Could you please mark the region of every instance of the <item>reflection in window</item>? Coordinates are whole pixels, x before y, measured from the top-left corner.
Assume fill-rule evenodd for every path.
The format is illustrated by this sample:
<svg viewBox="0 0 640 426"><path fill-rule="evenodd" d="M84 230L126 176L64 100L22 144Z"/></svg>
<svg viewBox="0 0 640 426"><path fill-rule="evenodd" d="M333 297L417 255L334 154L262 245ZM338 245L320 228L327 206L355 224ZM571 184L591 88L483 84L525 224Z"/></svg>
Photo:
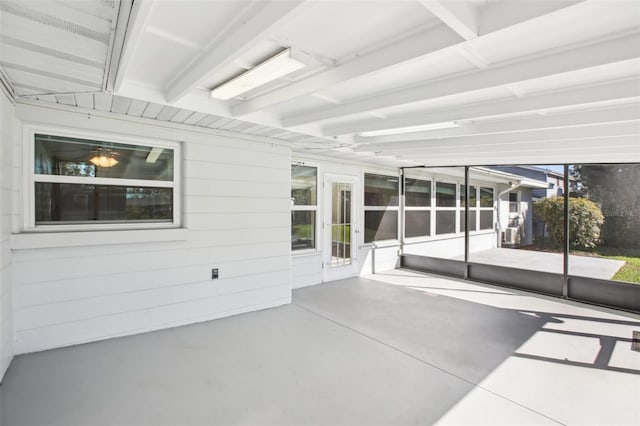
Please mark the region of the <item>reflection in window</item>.
<svg viewBox="0 0 640 426"><path fill-rule="evenodd" d="M425 180L405 178L405 206L410 207L427 207L431 205L431 181Z"/></svg>
<svg viewBox="0 0 640 426"><path fill-rule="evenodd" d="M456 207L456 185L452 183L436 182L436 207Z"/></svg>
<svg viewBox="0 0 640 426"><path fill-rule="evenodd" d="M177 147L143 145L37 133L33 137L34 151L33 198L35 202L35 226L68 224L85 226L89 224L130 222L137 223L152 222L156 223L177 222L178 216L174 210L174 199L177 186L174 165Z"/></svg>
<svg viewBox="0 0 640 426"><path fill-rule="evenodd" d="M415 211L409 210L405 212L405 237L409 238L413 237L428 236L430 235L430 210L419 210Z"/></svg>
<svg viewBox="0 0 640 426"><path fill-rule="evenodd" d="M291 211L292 233L292 250L311 249L315 248L315 211Z"/></svg>
<svg viewBox="0 0 640 426"><path fill-rule="evenodd" d="M53 175L114 178L123 179L150 180L171 181L174 177L174 150L168 148L136 145L40 134L35 134L35 149L34 170L37 175Z"/></svg>
<svg viewBox="0 0 640 426"><path fill-rule="evenodd" d="M317 200L317 167L294 164L291 167L291 238L291 246L292 250L314 249L316 246L316 222Z"/></svg>
<svg viewBox="0 0 640 426"><path fill-rule="evenodd" d="M365 211L365 243L384 240L393 240L398 238L397 228L398 220L398 211L386 210L388 211Z"/></svg>
<svg viewBox="0 0 640 426"><path fill-rule="evenodd" d="M96 185L36 182L35 187L36 213L36 225L53 224L62 222L79 224L99 221L104 222L119 222L123 221L136 222L152 221L157 222L170 222L173 216L172 207L173 192L171 188L154 188Z"/></svg>
<svg viewBox="0 0 640 426"><path fill-rule="evenodd" d="M399 178L396 176L379 175L366 173L365 176L364 203L365 206L399 206Z"/></svg>
<svg viewBox="0 0 640 426"><path fill-rule="evenodd" d="M399 188L399 177L365 173L364 178L365 183L364 190L364 203L365 229L364 242L368 243L376 241L385 240L398 239Z"/></svg>

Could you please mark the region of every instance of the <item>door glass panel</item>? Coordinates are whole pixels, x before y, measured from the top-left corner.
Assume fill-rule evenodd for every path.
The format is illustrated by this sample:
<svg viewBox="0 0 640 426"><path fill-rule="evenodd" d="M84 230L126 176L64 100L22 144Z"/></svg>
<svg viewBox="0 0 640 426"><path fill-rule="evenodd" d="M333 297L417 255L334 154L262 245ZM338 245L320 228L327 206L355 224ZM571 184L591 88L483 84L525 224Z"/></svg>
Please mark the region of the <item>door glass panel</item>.
<svg viewBox="0 0 640 426"><path fill-rule="evenodd" d="M330 266L335 267L352 264L351 249L351 204L352 184L348 183L340 183L334 182L332 185L332 210L331 233L331 240L332 252Z"/></svg>

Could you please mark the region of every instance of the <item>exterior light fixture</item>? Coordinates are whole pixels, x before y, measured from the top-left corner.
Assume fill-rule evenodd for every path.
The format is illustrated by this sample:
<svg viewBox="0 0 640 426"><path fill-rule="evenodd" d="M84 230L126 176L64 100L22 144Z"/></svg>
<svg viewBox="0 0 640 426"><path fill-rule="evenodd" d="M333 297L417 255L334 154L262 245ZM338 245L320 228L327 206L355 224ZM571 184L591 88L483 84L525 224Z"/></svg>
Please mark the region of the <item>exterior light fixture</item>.
<svg viewBox="0 0 640 426"><path fill-rule="evenodd" d="M274 56L259 64L240 75L214 88L210 93L210 97L222 100L227 100L291 73L305 67L306 63L307 55L301 52L289 48L280 52Z"/></svg>
<svg viewBox="0 0 640 426"><path fill-rule="evenodd" d="M372 131L368 131L360 133L359 136L364 137L370 137L391 135L409 133L432 130L451 128L459 127L459 124L455 122L442 122L440 123L434 123L422 125L411 126L396 128L378 130Z"/></svg>
<svg viewBox="0 0 640 426"><path fill-rule="evenodd" d="M117 154L111 151L103 151L102 148L98 148L94 153L93 157L89 159L90 162L98 167L110 168L118 164L119 162L115 157Z"/></svg>

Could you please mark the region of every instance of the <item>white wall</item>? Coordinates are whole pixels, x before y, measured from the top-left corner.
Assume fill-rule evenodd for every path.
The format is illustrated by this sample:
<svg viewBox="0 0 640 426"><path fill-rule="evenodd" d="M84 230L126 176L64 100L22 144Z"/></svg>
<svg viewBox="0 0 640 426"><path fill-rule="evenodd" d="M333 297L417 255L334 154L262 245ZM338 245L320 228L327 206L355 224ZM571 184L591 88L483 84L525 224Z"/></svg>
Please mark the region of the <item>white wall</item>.
<svg viewBox="0 0 640 426"><path fill-rule="evenodd" d="M460 260L464 260L465 241L463 235L458 235L453 237L434 239L421 242L410 242L404 245L403 254L410 254L440 258ZM470 235L469 242L469 249L470 253L491 249L497 247L497 237L495 231L479 231Z"/></svg>
<svg viewBox="0 0 640 426"><path fill-rule="evenodd" d="M11 266L12 262L12 254L10 248L10 241L13 221L15 189L13 183L14 168L12 166L16 137L19 133L17 123L14 116L14 107L2 91L0 91L0 382L14 355L13 344L12 274Z"/></svg>
<svg viewBox="0 0 640 426"><path fill-rule="evenodd" d="M173 230L71 233L47 236L15 235L12 240L15 249L13 266L14 292L15 352L23 353L207 320L289 303L291 296L290 217L290 148L271 141L209 130L158 124L150 125L127 121L118 116L100 117L34 107L17 106L16 113L22 121L103 132L183 142L183 225L187 231ZM210 280L211 268L220 268L220 280Z"/></svg>

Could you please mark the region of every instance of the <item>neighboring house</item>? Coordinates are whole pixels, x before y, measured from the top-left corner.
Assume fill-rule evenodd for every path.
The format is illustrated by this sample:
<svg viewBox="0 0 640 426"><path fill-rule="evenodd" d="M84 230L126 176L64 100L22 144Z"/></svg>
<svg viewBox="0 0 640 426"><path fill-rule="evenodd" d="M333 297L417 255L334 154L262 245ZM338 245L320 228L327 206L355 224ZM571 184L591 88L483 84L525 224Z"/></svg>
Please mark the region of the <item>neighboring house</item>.
<svg viewBox="0 0 640 426"><path fill-rule="evenodd" d="M531 191L532 202L545 198L556 196L562 196L564 193L564 174L550 169L536 166L494 166L493 169L524 176L530 179L546 183L547 188L536 188ZM543 238L548 236L544 222L540 221L532 221L531 230L530 234L534 240L537 238ZM527 243L530 244L533 242L530 238Z"/></svg>

